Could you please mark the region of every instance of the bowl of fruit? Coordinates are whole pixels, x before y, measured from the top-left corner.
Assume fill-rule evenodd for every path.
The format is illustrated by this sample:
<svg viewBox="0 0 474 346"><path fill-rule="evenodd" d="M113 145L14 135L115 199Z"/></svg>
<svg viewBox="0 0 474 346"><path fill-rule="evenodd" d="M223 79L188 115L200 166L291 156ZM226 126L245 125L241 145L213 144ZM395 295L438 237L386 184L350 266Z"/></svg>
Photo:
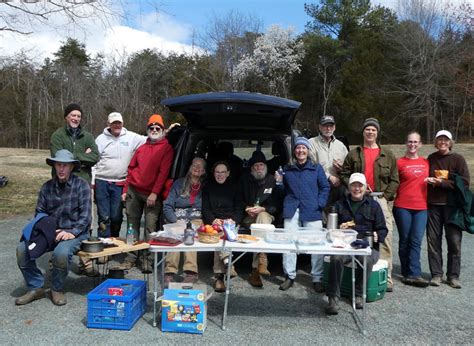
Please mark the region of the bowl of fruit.
<svg viewBox="0 0 474 346"><path fill-rule="evenodd" d="M204 243L218 243L220 239L223 235L223 230L221 226L216 224L212 225L207 224L205 225L203 224L197 229L198 241Z"/></svg>

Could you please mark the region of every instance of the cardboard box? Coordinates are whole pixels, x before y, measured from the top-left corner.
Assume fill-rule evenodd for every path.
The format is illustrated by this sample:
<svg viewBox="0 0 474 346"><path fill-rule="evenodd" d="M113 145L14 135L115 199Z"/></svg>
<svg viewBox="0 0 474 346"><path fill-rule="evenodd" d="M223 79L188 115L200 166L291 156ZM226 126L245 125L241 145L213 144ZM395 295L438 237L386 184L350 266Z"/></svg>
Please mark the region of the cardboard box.
<svg viewBox="0 0 474 346"><path fill-rule="evenodd" d="M206 328L207 320L207 301L206 303L207 294L205 285L198 285L178 283L170 283L168 288L164 290L164 294L162 300L162 332L176 332L202 334Z"/></svg>

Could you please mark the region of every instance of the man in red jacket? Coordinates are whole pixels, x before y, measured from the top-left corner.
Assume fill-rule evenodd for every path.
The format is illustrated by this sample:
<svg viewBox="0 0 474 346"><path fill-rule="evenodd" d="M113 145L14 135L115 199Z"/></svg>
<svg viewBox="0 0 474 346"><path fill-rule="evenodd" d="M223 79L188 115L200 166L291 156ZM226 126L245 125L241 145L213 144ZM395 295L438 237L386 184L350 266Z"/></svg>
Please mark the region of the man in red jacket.
<svg viewBox="0 0 474 346"><path fill-rule="evenodd" d="M133 227L135 240L139 240L140 234L140 224L143 211L145 214L145 221L144 240L148 240L149 233L155 232L158 219L162 209L162 202L160 194L168 177L174 154L174 150L165 137L165 128L162 116L155 114L148 119L147 130L148 139L142 146L138 148L131 160L129 166L122 199L126 202L126 210L128 225ZM129 253L123 267L130 268L135 265L137 255L133 253ZM142 264L142 272L151 272L151 262L147 257Z"/></svg>

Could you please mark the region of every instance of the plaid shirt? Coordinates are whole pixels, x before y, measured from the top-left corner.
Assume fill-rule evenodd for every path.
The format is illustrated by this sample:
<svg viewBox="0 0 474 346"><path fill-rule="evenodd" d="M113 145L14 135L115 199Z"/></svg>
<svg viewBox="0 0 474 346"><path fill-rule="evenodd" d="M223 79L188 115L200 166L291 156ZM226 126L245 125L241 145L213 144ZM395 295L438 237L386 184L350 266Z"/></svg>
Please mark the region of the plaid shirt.
<svg viewBox="0 0 474 346"><path fill-rule="evenodd" d="M79 235L89 231L91 223L91 192L89 184L83 179L71 174L68 180L65 184L60 184L56 177L46 182L42 187L40 191L36 208L36 214L41 213L45 213L56 218L58 222L57 228L64 230L73 234L77 237Z"/></svg>

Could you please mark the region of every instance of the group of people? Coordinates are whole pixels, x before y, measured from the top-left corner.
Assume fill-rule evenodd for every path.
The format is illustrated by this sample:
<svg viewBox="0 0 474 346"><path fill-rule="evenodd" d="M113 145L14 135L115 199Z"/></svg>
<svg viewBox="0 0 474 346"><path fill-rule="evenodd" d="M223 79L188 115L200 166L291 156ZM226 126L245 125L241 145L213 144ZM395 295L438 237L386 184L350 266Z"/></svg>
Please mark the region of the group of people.
<svg viewBox="0 0 474 346"><path fill-rule="evenodd" d="M80 126L81 110L78 105L69 105L65 111L66 126L53 134L51 156L46 162L53 167L53 179L43 185L38 200L35 219L26 226L17 249L18 264L30 291L15 301L20 306L45 296L44 279L34 260L45 252L52 251L52 302L57 305L65 305L64 283L72 258L82 240L88 237L91 226L91 197L97 205L99 236L120 236L124 201L128 223L135 233L135 239L139 239L142 213L145 218L144 240L157 229L160 215L165 223L199 220L206 224L221 225L229 219L237 225L248 227L253 223L268 224L280 222L280 216L286 229L305 227L321 228L325 226L328 208L335 208L341 225L351 221L358 233L372 232L374 241L371 255L367 261L368 277L373 265L381 258L388 261L389 269L387 292L393 291L392 266L392 237L394 216L400 239L399 248L402 282L413 286L441 285L443 269L441 245L444 226L448 247L447 283L454 288L462 287L459 280L462 231L448 223L450 208L447 195L454 189L452 174L460 175L464 184L469 187L469 174L465 159L452 151L454 142L450 131L440 130L435 137L436 152L425 159L418 156L422 137L416 132L408 133L406 155L397 160L391 151L379 144L380 124L376 118L367 118L362 125L362 144L349 151L344 144L335 137L336 123L333 116L325 115L320 119L318 136L310 139L299 137L295 139L290 162L280 171L269 171L265 154L257 149L248 161L248 169L238 177L231 176L233 169L228 161L217 159L208 171L206 158L194 157L185 176L166 186L174 155L162 117L155 113L147 121L147 137L125 130L122 115L116 112L109 114L107 126L95 141ZM323 256L311 255L311 274L314 290L320 293L325 291L329 298L326 313L337 314L343 265L351 259L345 256L330 256L328 288L323 286ZM196 251L167 254L165 269L165 284L175 281L179 272L180 255L184 256L184 282L196 282L199 276ZM249 282L253 287L263 287L261 275L270 275L266 253L254 254ZM285 277L279 288L286 291L293 286L296 278L297 254L284 254L282 264ZM217 251L214 256L215 291L224 292L226 288L225 277L228 254ZM420 250L426 228L431 282L421 276ZM362 308L362 271L358 270L356 276L356 308ZM137 255L130 252L123 265L128 268L137 265ZM140 265L143 272L151 271L151 260L146 256ZM84 271L89 272L88 263L83 263ZM237 275L232 267L232 276Z"/></svg>

